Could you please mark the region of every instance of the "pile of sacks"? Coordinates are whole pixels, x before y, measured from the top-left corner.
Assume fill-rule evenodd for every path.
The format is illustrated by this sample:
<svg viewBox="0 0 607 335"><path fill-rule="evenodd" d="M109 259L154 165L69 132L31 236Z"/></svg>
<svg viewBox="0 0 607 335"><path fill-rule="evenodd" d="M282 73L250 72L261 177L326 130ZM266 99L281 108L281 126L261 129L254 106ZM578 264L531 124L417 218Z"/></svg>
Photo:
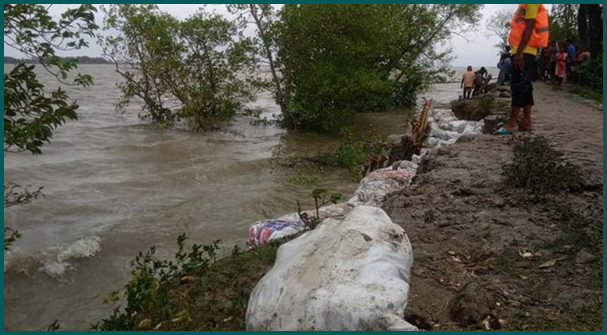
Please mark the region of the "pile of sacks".
<svg viewBox="0 0 607 335"><path fill-rule="evenodd" d="M394 223L380 207L387 195L406 188L415 176L422 157L431 150L454 143L463 135L482 133L483 121L459 121L452 112L445 110L436 110L429 116L430 134L426 140L420 155L414 155L412 161L398 161L391 167L370 172L362 181L352 197L346 203L320 208L319 215L324 222L316 228L279 247L274 267L262 278L253 291L248 303L246 318L246 330L418 330L403 319L408 297L410 268L413 260L410 242L403 229ZM295 213L276 219L254 223L250 231L250 245L259 245L306 230L306 226Z"/></svg>
<svg viewBox="0 0 607 335"><path fill-rule="evenodd" d="M444 109L434 109L427 119L430 127L430 133L424 143L420 155L414 155L412 161L400 161L395 163L390 167L373 171L363 179L352 197L346 203L320 208L320 219L342 217L354 207L361 205L381 206L387 195L402 190L407 187L415 176L422 157L430 150L453 144L463 135L481 134L484 127L484 121L470 121L458 120L452 111ZM305 224L295 212L276 219L254 222L249 231L249 243L253 246L258 246L268 242L296 234L306 229ZM313 215L312 211L308 211L309 215Z"/></svg>

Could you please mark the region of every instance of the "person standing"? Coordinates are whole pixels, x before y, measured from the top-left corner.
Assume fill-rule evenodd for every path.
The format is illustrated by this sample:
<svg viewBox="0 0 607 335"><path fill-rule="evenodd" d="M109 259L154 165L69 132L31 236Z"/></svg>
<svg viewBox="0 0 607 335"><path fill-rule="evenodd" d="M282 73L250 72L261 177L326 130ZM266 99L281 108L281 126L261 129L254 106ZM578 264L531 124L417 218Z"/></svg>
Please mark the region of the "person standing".
<svg viewBox="0 0 607 335"><path fill-rule="evenodd" d="M463 88L463 95L464 99L470 99L472 95L472 91L474 87L475 74L473 70L472 66L468 66L467 71L463 74L461 83L460 87Z"/></svg>
<svg viewBox="0 0 607 335"><path fill-rule="evenodd" d="M557 60L557 55L560 49L558 44L555 40L550 43L551 44L550 48L551 52L550 61L550 79L552 84L556 84L556 75L555 75Z"/></svg>
<svg viewBox="0 0 607 335"><path fill-rule="evenodd" d="M564 46L561 46L560 50L557 55L556 58L557 59L555 73L555 85L560 86L566 76L567 57L568 57Z"/></svg>
<svg viewBox="0 0 607 335"><path fill-rule="evenodd" d="M548 16L546 8L543 4L520 4L517 9L511 21L511 27L508 39L511 50L513 68L511 82L511 93L512 99L509 119L504 126L497 131L498 134L511 134L519 131L518 116L521 110L523 111L523 118L519 128L524 131L529 131L533 130L531 119L532 106L534 105L533 90L531 79L534 73L533 72L534 61L538 53L538 48L542 48L548 45L549 37Z"/></svg>
<svg viewBox="0 0 607 335"><path fill-rule="evenodd" d="M567 81L570 81L573 76L572 77L574 63L576 58L577 48L573 41L574 40L570 38L566 40L566 46L565 50L567 54L567 67L566 69Z"/></svg>

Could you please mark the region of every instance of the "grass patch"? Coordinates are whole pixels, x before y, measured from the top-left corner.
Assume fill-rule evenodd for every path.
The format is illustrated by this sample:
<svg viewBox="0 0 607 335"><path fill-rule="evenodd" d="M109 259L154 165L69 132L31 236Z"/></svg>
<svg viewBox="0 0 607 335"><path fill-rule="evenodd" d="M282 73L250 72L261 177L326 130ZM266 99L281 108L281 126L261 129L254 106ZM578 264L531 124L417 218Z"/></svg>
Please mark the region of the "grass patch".
<svg viewBox="0 0 607 335"><path fill-rule="evenodd" d="M289 182L294 184L301 185L308 185L316 183L320 180L322 174L325 174L321 166L317 169L313 169L310 171L297 171L296 175L289 177Z"/></svg>
<svg viewBox="0 0 607 335"><path fill-rule="evenodd" d="M603 101L603 95L602 91L599 91L595 89L583 86L578 85L574 85L570 88L570 92L572 93L591 100L602 103Z"/></svg>
<svg viewBox="0 0 607 335"><path fill-rule="evenodd" d="M303 168L308 170L317 169L321 169L327 166L348 169L353 175L358 180L364 176L366 164L373 160L387 159L391 146L381 134L375 130L370 131L361 136L356 136L353 127L344 127L341 131L342 138L339 144L336 148L329 150L297 155L284 155L279 151L273 157L273 169L280 168ZM292 182L300 184L314 183L316 180L313 175L309 175L305 176L300 174L291 179Z"/></svg>
<svg viewBox="0 0 607 335"><path fill-rule="evenodd" d="M523 311L518 312L514 314L506 328L506 330L524 331L555 330L580 331L596 331L602 329L603 320L601 311L582 310L571 314L561 314L552 318L540 313L534 314L527 317Z"/></svg>
<svg viewBox="0 0 607 335"><path fill-rule="evenodd" d="M568 162L563 158L563 154L555 149L543 136L534 136L530 137L521 137L515 138L513 150L513 157L512 162L504 166L502 173L505 179L505 184L518 188L530 191L533 195L540 196L548 194L554 194L562 192L581 188L583 185L583 180L578 167Z"/></svg>

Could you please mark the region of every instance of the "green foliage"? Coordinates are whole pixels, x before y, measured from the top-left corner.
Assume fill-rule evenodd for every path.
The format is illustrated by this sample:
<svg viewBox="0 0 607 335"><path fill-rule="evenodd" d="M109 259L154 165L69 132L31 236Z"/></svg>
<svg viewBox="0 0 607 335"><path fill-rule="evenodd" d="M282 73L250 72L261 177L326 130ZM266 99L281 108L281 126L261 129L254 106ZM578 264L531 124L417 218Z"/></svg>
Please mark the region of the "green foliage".
<svg viewBox="0 0 607 335"><path fill-rule="evenodd" d="M295 128L322 131L333 131L351 123L353 113L385 111L388 107L414 103L417 90L447 71L446 65L449 60L449 49L439 47L455 32L462 31L478 20L479 5L401 5L327 5L305 4L301 5L287 5L282 9L278 38L278 53L290 110Z"/></svg>
<svg viewBox="0 0 607 335"><path fill-rule="evenodd" d="M570 38L576 38L578 35L578 22L577 17L579 6L579 4L553 4L550 14L550 39L555 41L562 42Z"/></svg>
<svg viewBox="0 0 607 335"><path fill-rule="evenodd" d="M600 99L596 100L602 100L603 84L603 61L602 57L592 58L591 60L583 62L583 63L575 67L575 78L576 84L581 86L586 87L595 92L600 94Z"/></svg>
<svg viewBox="0 0 607 335"><path fill-rule="evenodd" d="M118 36L108 35L102 39L104 50L116 63L116 69L124 80L119 86L123 94L117 104L118 110L124 111L132 99L136 97L143 100L141 117L160 124L172 125L184 119L194 131L214 129L233 116L236 111L242 108L242 102L252 98L251 88L248 82L242 78L243 71L250 69L254 62L252 41L239 35L235 24L220 16L199 11L182 22L152 5L139 5L121 4L104 8L107 14L105 28L119 31Z"/></svg>
<svg viewBox="0 0 607 335"><path fill-rule="evenodd" d="M588 207L581 209L577 209L570 205L560 205L555 207L555 211L554 220L559 223L561 233L558 239L552 244L561 245L569 245L574 247L573 251L576 252L584 248L588 249L594 253L602 254L603 246L603 213L602 208L596 208Z"/></svg>
<svg viewBox="0 0 607 335"><path fill-rule="evenodd" d="M298 174L294 176L289 179L291 183L302 185L306 185L311 184L317 182L320 178L319 174L313 173L303 174L305 173L298 173Z"/></svg>
<svg viewBox="0 0 607 335"><path fill-rule="evenodd" d="M372 158L387 157L391 148L389 144L378 131L374 130L367 133L360 138L357 138L354 133L354 128L350 127L346 127L341 129L342 139L334 154L332 155L333 165L349 169L360 178L364 172L364 165Z"/></svg>
<svg viewBox="0 0 607 335"><path fill-rule="evenodd" d="M8 73L4 75L4 127L5 151L12 147L29 151L34 154L41 154L41 146L52 138L53 130L69 119L77 119L76 111L79 106L75 102L69 103L67 93L60 88L55 91L51 92L50 96L45 94L44 86L39 82L33 70L34 66L19 64Z"/></svg>
<svg viewBox="0 0 607 335"><path fill-rule="evenodd" d="M386 158L392 147L386 140L377 130L371 130L357 137L353 127L344 127L341 131L342 138L337 147L325 150L296 155L284 155L280 147L274 152L272 161L273 169L280 168L296 168L305 171L320 169L320 173L323 173L322 167L329 166L347 169L351 171L354 177L358 179L364 176L365 166L371 159ZM305 175L300 175L291 179L294 183L306 184L307 176L315 180L315 174Z"/></svg>
<svg viewBox="0 0 607 335"><path fill-rule="evenodd" d="M21 234L16 230L10 227L4 227L4 249L5 251L10 249L10 247L17 239L21 237Z"/></svg>
<svg viewBox="0 0 607 335"><path fill-rule="evenodd" d="M83 36L94 36L94 31L98 28L94 20L95 7L91 5L82 5L76 8L66 10L59 20L55 20L48 14L48 6L29 4L4 4L4 40L5 46L12 48L33 59L38 60L39 64L62 83L69 85L87 86L92 84L92 76L78 73L71 83L67 82L69 73L78 67L75 59L62 60L55 52L60 51L74 51L88 46ZM40 148L44 142L50 142L53 130L70 119L76 119L77 104L69 101L67 94L60 88L50 92L38 81L33 67L21 63L4 75L4 126L5 152L13 147L19 150L27 150L34 154L41 154Z"/></svg>
<svg viewBox="0 0 607 335"><path fill-rule="evenodd" d="M313 229L317 227L322 221L320 218L319 209L324 206L330 203L335 204L340 200L342 195L338 193L329 193L328 189L322 188L317 188L312 191L312 196L314 200L315 208L315 215L310 215L307 213L302 212L300 203L301 202L297 201L298 213L299 216L304 223L309 229Z"/></svg>
<svg viewBox="0 0 607 335"><path fill-rule="evenodd" d="M495 99L495 97L491 94L485 94L478 96L474 99L477 101L479 109L482 113L484 115L483 117L489 114L494 108L496 104Z"/></svg>
<svg viewBox="0 0 607 335"><path fill-rule="evenodd" d="M174 261L156 259L154 255L156 251L154 247L145 253L140 252L131 264L134 268L131 272L132 277L125 287L124 294L127 304L122 312L118 306L110 317L93 326L96 330L131 330L146 329L172 319L176 322L189 320L191 311L188 307L192 305L194 296L179 302L174 301L185 297L177 288L181 282L187 282L204 275L216 258L219 240L207 245L192 244L189 250L185 251L186 234L180 234L177 239L178 250Z"/></svg>
<svg viewBox="0 0 607 335"><path fill-rule="evenodd" d="M153 248L145 254L140 253L133 263L132 276L123 293L127 304L126 308L116 307L110 316L93 325L92 329L103 330L245 330L245 313L248 300L253 288L274 262L277 250L282 241L274 241L249 251L244 251L236 245L226 258L215 260L217 253L217 242L206 246L194 245L186 251L184 246L185 234L178 237L178 251L174 261L157 259ZM116 301L118 292L113 292L106 301L111 302Z"/></svg>
<svg viewBox="0 0 607 335"><path fill-rule="evenodd" d="M280 62L277 58L278 50L277 39L279 31L278 24L280 19L277 12L271 4L232 4L228 6L228 11L237 16L239 22L242 29L252 28L256 34L253 43L256 48L258 56L256 60L258 64L264 63L267 64L269 75L265 77L261 76L255 79L255 85L260 88L270 90L274 95L275 100L281 111L281 117L280 122L284 127L292 129L295 125L290 109L283 75L281 77L282 66ZM264 67L260 67L258 70L263 71Z"/></svg>
<svg viewBox="0 0 607 335"><path fill-rule="evenodd" d="M552 145L542 136L536 136L534 137L524 137L516 139L513 148L513 158L512 162L504 166L503 173L506 183L514 187L527 189L536 195L552 194L578 188L584 183L578 167L565 161L562 153L554 149Z"/></svg>

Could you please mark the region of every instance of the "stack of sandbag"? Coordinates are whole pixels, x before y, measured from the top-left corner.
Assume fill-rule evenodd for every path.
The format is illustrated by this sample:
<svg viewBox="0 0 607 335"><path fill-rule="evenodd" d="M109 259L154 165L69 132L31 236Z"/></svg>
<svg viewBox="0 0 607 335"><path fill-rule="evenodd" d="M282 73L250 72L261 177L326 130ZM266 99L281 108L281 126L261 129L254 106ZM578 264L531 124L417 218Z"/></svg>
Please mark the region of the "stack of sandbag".
<svg viewBox="0 0 607 335"><path fill-rule="evenodd" d="M393 223L382 209L370 206L357 206L343 220L327 219L315 229L281 246L278 250L275 265L260 281L254 289L249 300L246 315L246 326L248 331L311 331L418 330L403 319L409 291L410 269L413 259L411 245L404 229Z"/></svg>
<svg viewBox="0 0 607 335"><path fill-rule="evenodd" d="M376 170L370 173L361 181L360 185L348 202L350 206L368 205L375 206L381 206L387 195L394 192L401 190L410 185L411 181L416 174L418 164L410 161L400 161L394 163L392 167Z"/></svg>
<svg viewBox="0 0 607 335"><path fill-rule="evenodd" d="M461 136L468 135L481 134L484 127L484 121L471 121L459 120L451 110L438 109L433 111L432 116L428 118L429 125L431 130L429 135L426 139L423 146L429 149L433 149L448 145L454 144Z"/></svg>

